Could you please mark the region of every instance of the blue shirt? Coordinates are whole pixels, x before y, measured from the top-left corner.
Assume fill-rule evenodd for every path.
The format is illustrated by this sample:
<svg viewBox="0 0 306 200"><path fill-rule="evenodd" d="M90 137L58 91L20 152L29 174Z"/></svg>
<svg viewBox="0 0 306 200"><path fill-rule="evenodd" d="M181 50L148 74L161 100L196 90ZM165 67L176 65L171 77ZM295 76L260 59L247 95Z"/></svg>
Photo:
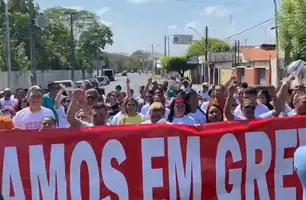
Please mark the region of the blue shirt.
<svg viewBox="0 0 306 200"><path fill-rule="evenodd" d="M43 105L41 105L52 110L54 114L57 121L58 121L58 115L55 109L55 100L50 97L49 94L51 93L46 93L48 94L44 94L43 97Z"/></svg>
<svg viewBox="0 0 306 200"><path fill-rule="evenodd" d="M306 199L305 190L306 192L306 146L301 146L299 147L298 147L294 155L294 169L296 172L302 185L304 193L304 197L302 198Z"/></svg>

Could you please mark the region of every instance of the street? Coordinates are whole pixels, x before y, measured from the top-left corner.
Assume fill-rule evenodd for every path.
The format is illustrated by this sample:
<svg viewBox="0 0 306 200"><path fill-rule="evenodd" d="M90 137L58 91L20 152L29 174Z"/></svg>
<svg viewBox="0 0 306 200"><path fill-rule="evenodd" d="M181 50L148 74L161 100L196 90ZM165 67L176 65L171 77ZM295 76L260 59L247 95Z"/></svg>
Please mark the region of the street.
<svg viewBox="0 0 306 200"><path fill-rule="evenodd" d="M139 87L142 85L146 85L148 78L152 77L151 76L151 74L147 74L143 73L141 75L138 73L128 73L128 76L117 76L115 77L115 81L110 82L110 84L106 86L104 86L106 94L111 91L114 90L117 85L119 85L122 87L122 91L126 92L126 79L129 78L131 83L131 89L133 89L136 96L139 95Z"/></svg>

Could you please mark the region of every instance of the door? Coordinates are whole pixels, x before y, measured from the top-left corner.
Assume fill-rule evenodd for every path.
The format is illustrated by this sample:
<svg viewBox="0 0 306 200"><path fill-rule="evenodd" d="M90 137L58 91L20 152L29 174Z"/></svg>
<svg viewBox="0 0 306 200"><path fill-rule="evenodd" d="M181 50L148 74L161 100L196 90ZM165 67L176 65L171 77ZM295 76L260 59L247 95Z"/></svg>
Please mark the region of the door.
<svg viewBox="0 0 306 200"><path fill-rule="evenodd" d="M266 85L266 69L264 68L260 68L259 71L259 85Z"/></svg>

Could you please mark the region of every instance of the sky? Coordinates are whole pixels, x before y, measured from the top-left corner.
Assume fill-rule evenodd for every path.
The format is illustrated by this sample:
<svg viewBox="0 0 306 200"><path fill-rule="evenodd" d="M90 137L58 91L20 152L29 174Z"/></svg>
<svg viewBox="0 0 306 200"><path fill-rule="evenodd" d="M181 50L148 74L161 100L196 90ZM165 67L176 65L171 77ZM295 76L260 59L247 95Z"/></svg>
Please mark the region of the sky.
<svg viewBox="0 0 306 200"><path fill-rule="evenodd" d="M173 34L182 34L193 35L194 41L205 35L205 26L209 26L209 37L224 39L228 37L255 25L272 18L274 8L273 0L174 0L53 0L49 1L43 0L36 0L42 9L57 7L63 7L79 9L85 9L96 13L104 24L110 26L114 34L113 38L114 44L110 46L106 46L105 51L130 54L136 50L140 50L151 51L152 44L154 48L154 52L164 52L164 36L169 34L170 40L170 55L184 55L189 45L176 45L172 44ZM247 32L226 40L228 43L233 44L234 40L240 40L241 44L254 45L259 45L263 43L275 43L275 32L270 28L274 26L274 21L272 20L264 24ZM189 28L190 27L196 29L198 33Z"/></svg>

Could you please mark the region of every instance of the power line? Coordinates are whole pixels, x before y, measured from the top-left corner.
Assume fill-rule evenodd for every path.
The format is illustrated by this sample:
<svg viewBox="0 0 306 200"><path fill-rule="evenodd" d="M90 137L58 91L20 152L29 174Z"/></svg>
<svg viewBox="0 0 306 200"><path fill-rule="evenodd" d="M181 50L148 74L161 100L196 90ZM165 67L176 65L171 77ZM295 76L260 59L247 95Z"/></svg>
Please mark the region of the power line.
<svg viewBox="0 0 306 200"><path fill-rule="evenodd" d="M262 25L274 19L272 18L269 19L264 21L249 28L239 32L230 36L225 38L225 39L229 39L241 34L253 29Z"/></svg>

